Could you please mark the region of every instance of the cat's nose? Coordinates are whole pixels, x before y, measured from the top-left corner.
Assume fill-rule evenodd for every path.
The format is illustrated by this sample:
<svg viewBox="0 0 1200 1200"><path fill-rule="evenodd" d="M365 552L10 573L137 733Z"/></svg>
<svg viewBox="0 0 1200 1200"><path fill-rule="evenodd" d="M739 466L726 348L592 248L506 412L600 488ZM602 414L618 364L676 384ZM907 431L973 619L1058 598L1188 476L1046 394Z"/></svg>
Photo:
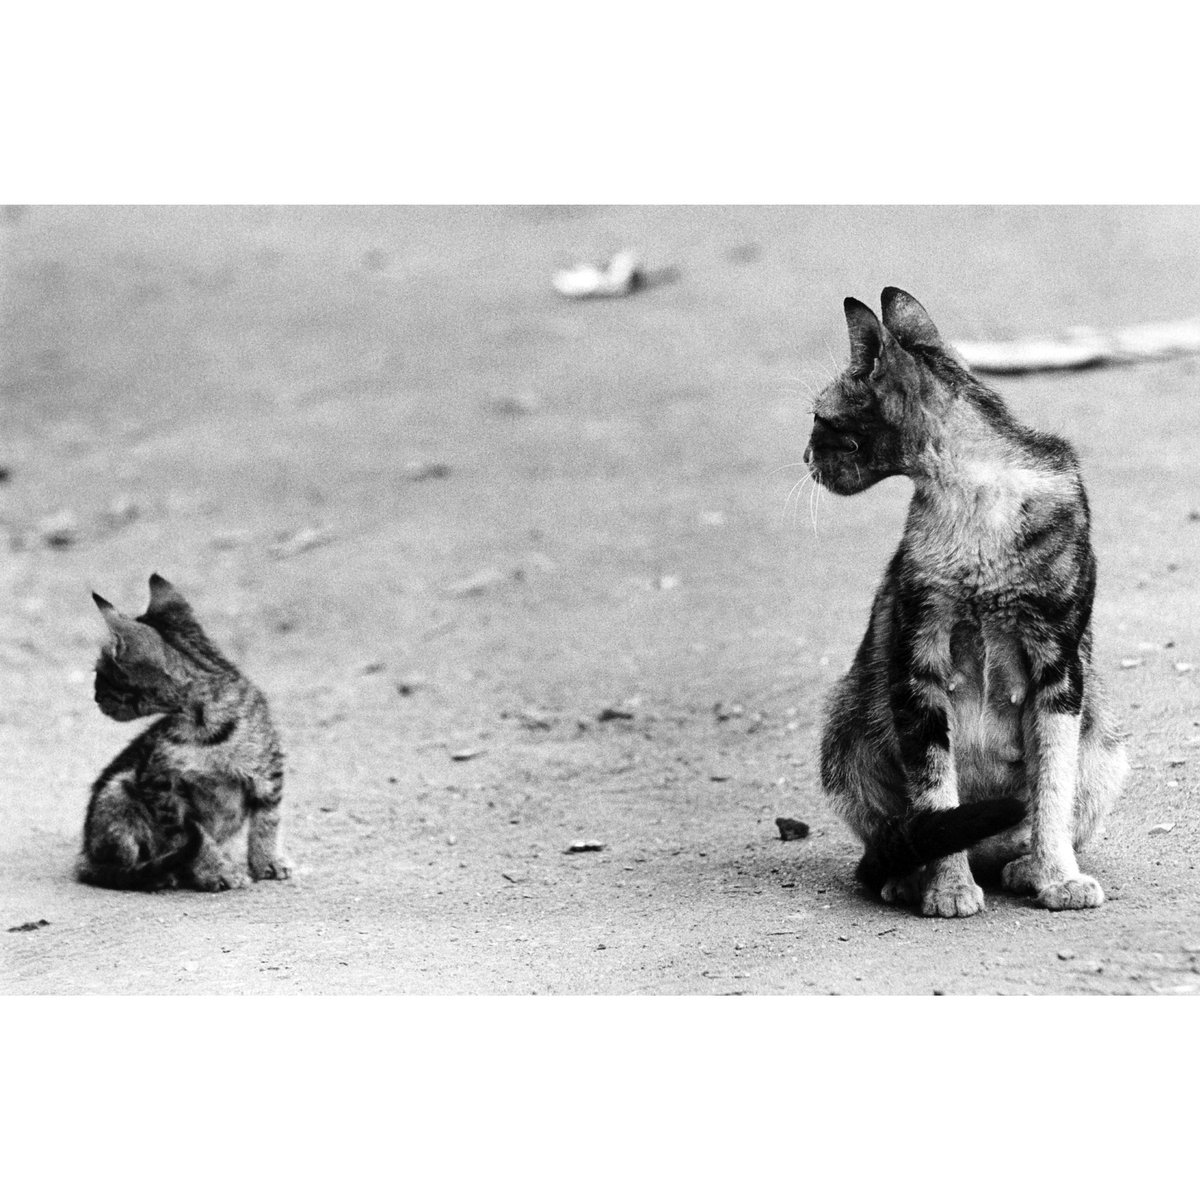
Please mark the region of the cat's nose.
<svg viewBox="0 0 1200 1200"><path fill-rule="evenodd" d="M806 446L803 455L803 461L805 465L810 465L812 460L812 445L811 441Z"/></svg>

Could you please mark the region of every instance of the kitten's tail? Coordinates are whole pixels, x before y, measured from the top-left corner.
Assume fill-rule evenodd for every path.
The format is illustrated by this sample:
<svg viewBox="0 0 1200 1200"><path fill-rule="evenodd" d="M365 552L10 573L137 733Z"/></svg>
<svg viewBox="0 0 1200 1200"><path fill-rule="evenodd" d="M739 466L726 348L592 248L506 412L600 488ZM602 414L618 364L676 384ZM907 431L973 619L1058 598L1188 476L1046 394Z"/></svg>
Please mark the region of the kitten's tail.
<svg viewBox="0 0 1200 1200"><path fill-rule="evenodd" d="M153 891L169 885L174 871L197 857L202 847L203 833L197 822L189 820L186 827L187 839L181 846L157 857L132 866L92 861L84 853L77 866L77 878L86 884L111 889Z"/></svg>
<svg viewBox="0 0 1200 1200"><path fill-rule="evenodd" d="M914 811L888 821L870 842L856 872L858 880L877 891L889 878L901 877L938 858L964 850L1021 822L1027 815L1026 805L1021 799L1006 797L970 803L947 809Z"/></svg>

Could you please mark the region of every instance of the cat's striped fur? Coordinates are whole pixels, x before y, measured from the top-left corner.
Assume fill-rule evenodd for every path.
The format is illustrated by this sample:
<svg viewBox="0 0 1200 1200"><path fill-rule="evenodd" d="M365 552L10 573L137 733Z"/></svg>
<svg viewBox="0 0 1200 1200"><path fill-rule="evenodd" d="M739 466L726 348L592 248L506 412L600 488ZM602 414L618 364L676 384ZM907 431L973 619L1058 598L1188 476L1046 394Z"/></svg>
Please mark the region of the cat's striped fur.
<svg viewBox="0 0 1200 1200"><path fill-rule="evenodd" d="M907 475L915 484L904 534L875 597L869 624L852 666L833 692L822 737L821 777L835 807L865 844L858 876L890 902L914 902L926 915L969 916L985 906L972 872L999 872L1007 889L1035 894L1040 905L1054 909L1093 907L1104 901L1099 883L1079 870L1076 858L1120 790L1127 768L1126 754L1104 705L1092 661L1091 617L1096 580L1088 504L1076 456L1067 441L1023 427L942 340L924 308L906 292L890 287L882 292L882 321L853 297L844 301L852 351L849 367L817 397L806 461L815 480L837 494L852 495L891 475Z"/></svg>
<svg viewBox="0 0 1200 1200"><path fill-rule="evenodd" d="M124 616L99 595L94 597L111 635L96 665L95 699L102 712L120 722L154 714L165 714L133 740L101 773L93 785L77 872L82 881L104 887L146 889L180 886L213 891L245 886L250 879L287 878L293 869L279 847L283 770L283 754L262 693L209 641L184 598L167 580L152 574L148 610L136 619ZM231 858L226 846L248 822L248 872Z"/></svg>

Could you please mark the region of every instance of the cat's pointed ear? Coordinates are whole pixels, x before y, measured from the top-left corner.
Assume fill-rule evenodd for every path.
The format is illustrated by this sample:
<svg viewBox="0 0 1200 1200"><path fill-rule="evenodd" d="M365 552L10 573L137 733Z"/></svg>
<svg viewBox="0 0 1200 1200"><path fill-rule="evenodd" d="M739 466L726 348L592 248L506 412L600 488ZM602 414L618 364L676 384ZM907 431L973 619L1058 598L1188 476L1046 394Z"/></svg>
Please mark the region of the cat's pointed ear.
<svg viewBox="0 0 1200 1200"><path fill-rule="evenodd" d="M191 616L191 609L187 602L174 586L156 572L149 577L150 599L146 614L161 614L169 610Z"/></svg>
<svg viewBox="0 0 1200 1200"><path fill-rule="evenodd" d="M885 333L877 317L870 308L854 297L845 297L844 308L850 343L850 374L861 376L869 374L883 349Z"/></svg>
<svg viewBox="0 0 1200 1200"><path fill-rule="evenodd" d="M905 347L918 344L941 348L945 348L940 334L924 307L910 294L900 288L888 287L883 290L881 297L881 308L885 328Z"/></svg>

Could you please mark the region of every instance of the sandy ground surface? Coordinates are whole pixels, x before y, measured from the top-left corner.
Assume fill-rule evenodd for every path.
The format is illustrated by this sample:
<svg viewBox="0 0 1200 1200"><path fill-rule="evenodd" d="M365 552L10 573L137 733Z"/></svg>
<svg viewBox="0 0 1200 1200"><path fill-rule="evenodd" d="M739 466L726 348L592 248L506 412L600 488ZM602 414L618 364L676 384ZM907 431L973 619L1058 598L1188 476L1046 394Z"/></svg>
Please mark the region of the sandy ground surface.
<svg viewBox="0 0 1200 1200"><path fill-rule="evenodd" d="M1200 546L1200 363L1189 361L1009 382L1001 388L1023 420L1070 436L1084 456L1101 568L1097 647L1135 764L1126 796L1084 861L1110 897L1100 911L1055 915L999 893L971 920L935 921L880 906L853 885L856 843L832 816L815 779L820 702L858 644L875 584L900 532L909 485L893 480L848 501L796 491L812 393L844 358L843 294L875 303L887 283L914 291L949 336L983 338L1200 315L1200 211L1165 209L23 210L3 218L3 420L0 552L0 986L6 993L1186 993L1200 990L1198 550ZM90 674L103 631L88 589L140 612L152 570L184 590L212 634L270 695L288 754L286 839L300 867L294 879L224 895L106 893L76 884L71 871L90 780L132 734L94 708ZM628 300L571 304L549 289L556 268L629 245L677 275ZM809 840L780 842L777 815L809 822ZM563 854L579 838L604 843L599 853ZM45 532L71 526L71 545L48 545Z"/></svg>

